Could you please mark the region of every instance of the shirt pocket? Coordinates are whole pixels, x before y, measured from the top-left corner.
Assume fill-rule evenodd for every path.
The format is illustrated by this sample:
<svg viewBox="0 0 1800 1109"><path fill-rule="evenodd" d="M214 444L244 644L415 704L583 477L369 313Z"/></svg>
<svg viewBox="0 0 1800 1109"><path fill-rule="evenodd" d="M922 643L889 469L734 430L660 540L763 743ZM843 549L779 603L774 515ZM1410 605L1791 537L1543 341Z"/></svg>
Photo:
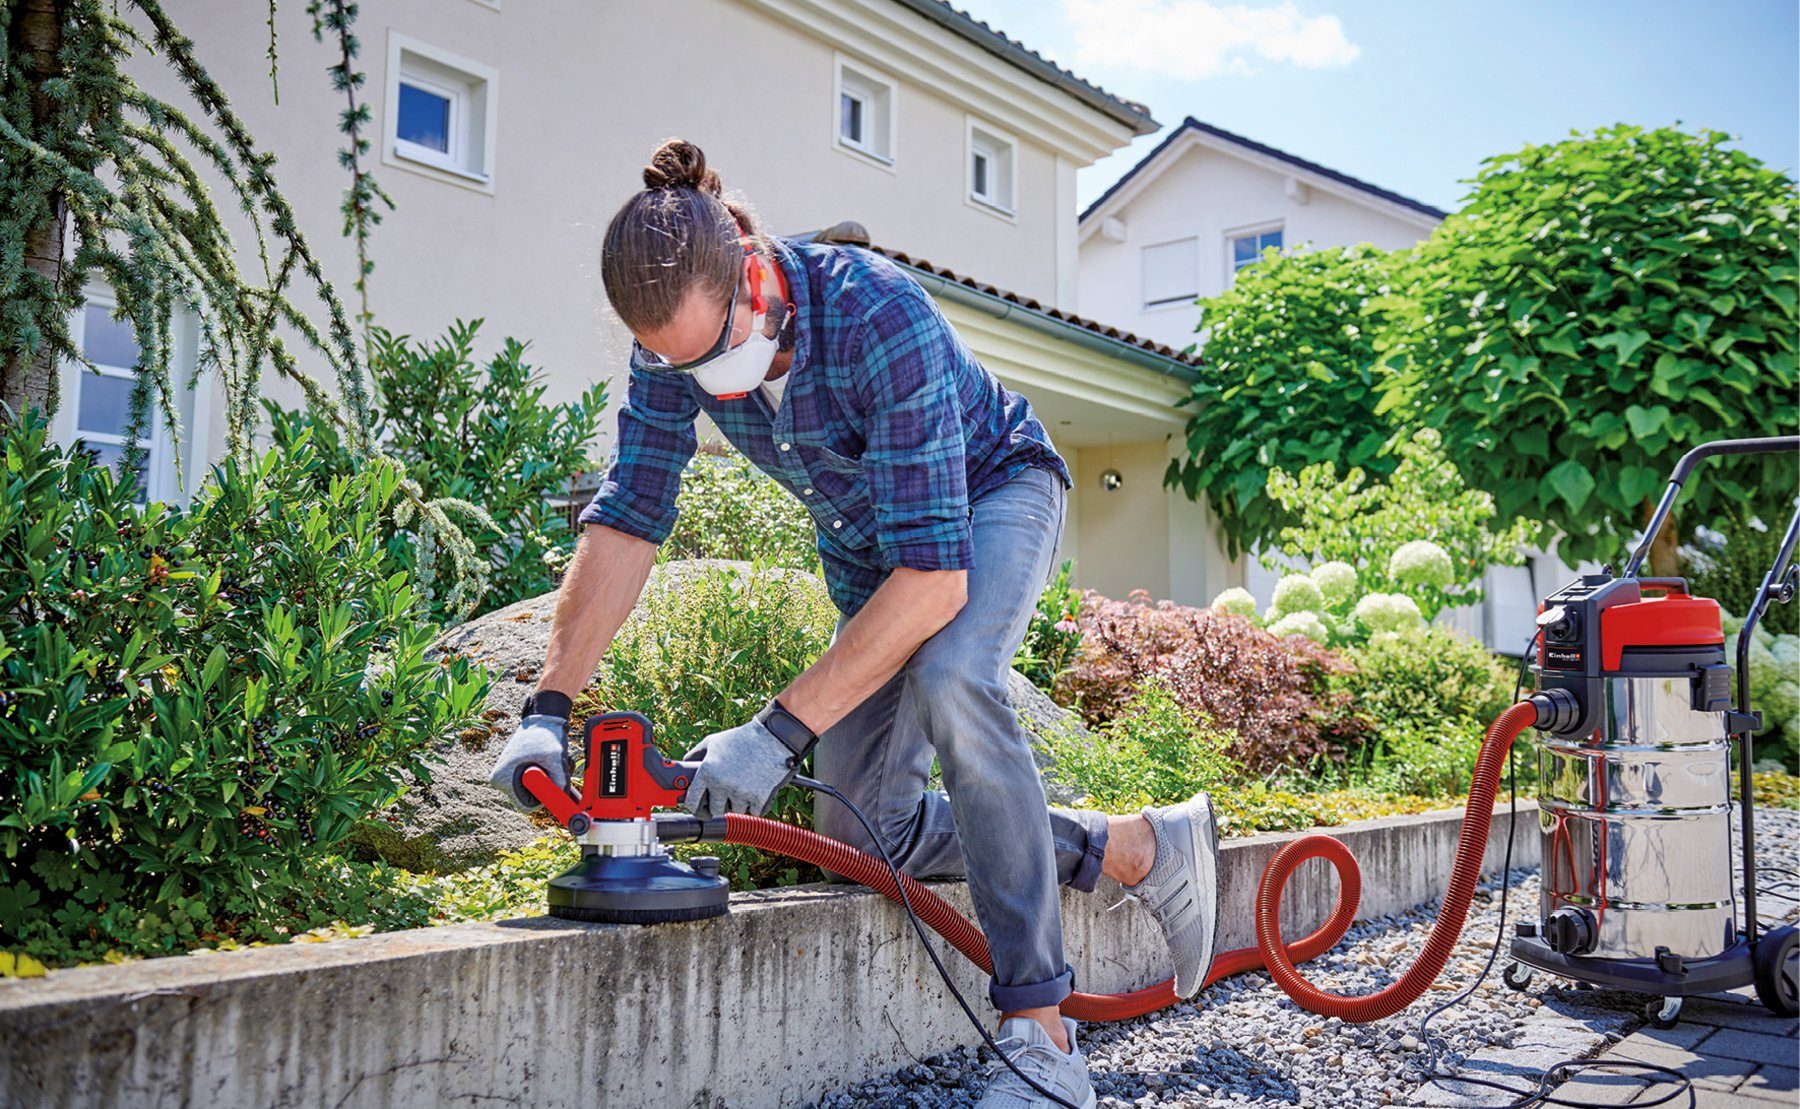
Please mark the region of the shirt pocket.
<svg viewBox="0 0 1800 1109"><path fill-rule="evenodd" d="M839 547L851 551L860 551L873 545L873 514L870 504L868 481L860 459L846 456L823 446L808 446L806 456L809 477L816 495L802 497L821 532Z"/></svg>

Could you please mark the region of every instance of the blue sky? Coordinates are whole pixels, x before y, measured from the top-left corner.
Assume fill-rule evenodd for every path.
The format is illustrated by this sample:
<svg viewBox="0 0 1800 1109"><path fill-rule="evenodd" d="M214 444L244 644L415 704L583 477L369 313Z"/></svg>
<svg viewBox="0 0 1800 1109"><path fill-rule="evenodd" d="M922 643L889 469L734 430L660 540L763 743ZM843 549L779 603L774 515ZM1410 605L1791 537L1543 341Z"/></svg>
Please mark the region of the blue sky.
<svg viewBox="0 0 1800 1109"><path fill-rule="evenodd" d="M1165 131L1189 115L1446 209L1454 209L1482 158L1616 122L1715 128L1739 137L1741 147L1792 176L1800 160L1800 3L1792 0L1516 0L1498 4L1458 0L1242 0L953 0L958 6L1117 95L1147 103ZM1154 146L1161 134L1146 137L1079 174L1078 197L1084 206Z"/></svg>

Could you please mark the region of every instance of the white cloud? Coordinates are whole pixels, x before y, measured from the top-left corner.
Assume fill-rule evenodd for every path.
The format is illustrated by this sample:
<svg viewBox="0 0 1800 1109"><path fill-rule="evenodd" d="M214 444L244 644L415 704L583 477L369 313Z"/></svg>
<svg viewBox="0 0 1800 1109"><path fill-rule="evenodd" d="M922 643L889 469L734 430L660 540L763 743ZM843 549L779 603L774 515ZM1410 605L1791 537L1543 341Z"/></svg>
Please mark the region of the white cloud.
<svg viewBox="0 0 1800 1109"><path fill-rule="evenodd" d="M1341 21L1334 15L1305 15L1291 1L1269 6L1215 3L1211 0L1064 0L1075 38L1075 65L1079 67L1125 67L1185 79L1256 72L1259 62L1282 63L1312 69L1346 65L1358 57L1360 49L1346 37Z"/></svg>

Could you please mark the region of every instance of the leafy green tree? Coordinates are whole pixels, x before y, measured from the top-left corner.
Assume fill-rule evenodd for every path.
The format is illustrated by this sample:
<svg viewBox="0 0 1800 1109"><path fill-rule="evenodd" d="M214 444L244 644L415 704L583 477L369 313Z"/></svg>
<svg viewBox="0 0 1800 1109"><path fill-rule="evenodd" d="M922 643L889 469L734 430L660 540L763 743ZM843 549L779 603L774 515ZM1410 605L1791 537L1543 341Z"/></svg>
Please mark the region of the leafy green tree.
<svg viewBox="0 0 1800 1109"><path fill-rule="evenodd" d="M1796 255L1800 252L1800 211L1794 181L1727 144L1727 134L1619 126L1486 160L1465 207L1438 229L1420 251L1413 292L1394 319L1395 341L1375 412L1440 429L1448 456L1473 484L1492 493L1500 516L1542 519L1563 533L1558 550L1567 561L1617 558L1646 520L1677 457L1698 444L1718 439L1793 433L1796 425ZM1792 494L1793 459L1766 457L1722 461L1688 486L1680 509L1683 525L1713 522ZM1677 528L1669 527L1651 560L1656 573L1676 573Z"/></svg>
<svg viewBox="0 0 1800 1109"><path fill-rule="evenodd" d="M1326 460L1382 478L1396 463L1381 451L1394 428L1377 412L1377 343L1397 302L1392 289L1408 261L1407 255L1359 246L1269 256L1238 274L1231 289L1201 301L1205 365L1187 403L1196 410L1187 423L1188 459L1172 461L1164 479L1196 500L1204 493L1219 519L1232 557L1295 521L1294 514L1267 495L1266 483L1271 470L1294 472Z"/></svg>

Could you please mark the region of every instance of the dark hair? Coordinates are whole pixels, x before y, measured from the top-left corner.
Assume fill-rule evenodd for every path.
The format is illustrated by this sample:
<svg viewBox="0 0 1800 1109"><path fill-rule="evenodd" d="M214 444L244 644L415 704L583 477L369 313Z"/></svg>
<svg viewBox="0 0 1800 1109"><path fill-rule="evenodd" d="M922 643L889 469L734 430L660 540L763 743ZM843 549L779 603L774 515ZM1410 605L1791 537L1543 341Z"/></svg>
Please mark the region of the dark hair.
<svg viewBox="0 0 1800 1109"><path fill-rule="evenodd" d="M768 246L756 229L753 213L741 197L725 195L718 172L708 167L704 153L692 143L671 138L658 147L643 171L644 189L625 201L606 228L601 255L602 279L608 299L629 330L641 331L666 325L691 289L698 288L725 304L739 279L743 251L738 239L747 238L766 255Z"/></svg>

